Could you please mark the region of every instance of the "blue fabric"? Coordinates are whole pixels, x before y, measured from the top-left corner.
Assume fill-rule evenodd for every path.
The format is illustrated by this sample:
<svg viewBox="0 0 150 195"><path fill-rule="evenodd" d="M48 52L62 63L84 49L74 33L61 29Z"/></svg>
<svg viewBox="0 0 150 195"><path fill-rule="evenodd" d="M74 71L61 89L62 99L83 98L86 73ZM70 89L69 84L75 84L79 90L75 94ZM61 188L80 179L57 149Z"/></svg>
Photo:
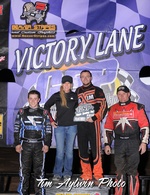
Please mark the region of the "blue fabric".
<svg viewBox="0 0 150 195"><path fill-rule="evenodd" d="M73 157L73 153L74 141L76 136L77 130L77 126L75 125L73 126L59 126L55 129L54 130L54 134L56 142L56 156L55 161L54 172L53 170L54 175L58 175L62 177L63 176L67 175L71 176L72 174L72 169Z"/></svg>

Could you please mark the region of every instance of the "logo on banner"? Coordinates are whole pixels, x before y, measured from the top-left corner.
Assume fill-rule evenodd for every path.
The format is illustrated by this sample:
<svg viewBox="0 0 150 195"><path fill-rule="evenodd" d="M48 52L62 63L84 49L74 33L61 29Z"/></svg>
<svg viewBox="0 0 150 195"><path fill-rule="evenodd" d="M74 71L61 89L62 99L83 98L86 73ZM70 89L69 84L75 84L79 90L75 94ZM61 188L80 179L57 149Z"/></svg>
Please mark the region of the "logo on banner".
<svg viewBox="0 0 150 195"><path fill-rule="evenodd" d="M46 15L49 9L49 4L47 3L39 2L35 2L35 4L31 2L28 2L24 4L22 10L23 8L22 14L20 17L20 19L25 21L26 25L14 24L11 27L11 37L14 38L55 38L56 34L56 25L54 24L47 24L45 20L46 20Z"/></svg>

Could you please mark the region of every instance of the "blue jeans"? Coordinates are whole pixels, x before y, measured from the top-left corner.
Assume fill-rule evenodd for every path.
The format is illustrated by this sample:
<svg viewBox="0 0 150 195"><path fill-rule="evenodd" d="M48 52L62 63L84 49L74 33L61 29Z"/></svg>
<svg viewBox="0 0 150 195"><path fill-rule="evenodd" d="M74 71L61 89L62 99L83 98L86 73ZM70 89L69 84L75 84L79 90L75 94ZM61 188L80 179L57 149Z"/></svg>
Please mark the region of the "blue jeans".
<svg viewBox="0 0 150 195"><path fill-rule="evenodd" d="M63 176L67 175L71 176L72 174L73 155L73 151L74 143L77 131L77 126L75 125L73 126L58 126L58 127L54 129L54 134L56 142L56 156L55 161L54 172L53 170L54 175L58 175L62 177Z"/></svg>

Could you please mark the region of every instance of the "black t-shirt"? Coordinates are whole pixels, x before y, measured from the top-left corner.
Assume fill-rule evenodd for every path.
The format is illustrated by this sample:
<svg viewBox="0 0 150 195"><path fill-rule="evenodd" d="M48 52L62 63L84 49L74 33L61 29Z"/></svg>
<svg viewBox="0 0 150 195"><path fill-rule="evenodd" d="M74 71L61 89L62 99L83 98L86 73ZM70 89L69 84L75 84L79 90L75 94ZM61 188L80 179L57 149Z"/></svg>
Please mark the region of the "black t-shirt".
<svg viewBox="0 0 150 195"><path fill-rule="evenodd" d="M54 119L58 124L58 126L70 126L75 125L75 122L73 120L75 113L75 108L77 107L78 103L78 98L75 92L70 91L70 92L65 94L66 96L67 103L67 107L63 106L61 106L61 101L60 92L57 92L52 95L47 101L44 106L45 109L49 111L50 111L51 106L54 106L52 105L56 104L56 119Z"/></svg>

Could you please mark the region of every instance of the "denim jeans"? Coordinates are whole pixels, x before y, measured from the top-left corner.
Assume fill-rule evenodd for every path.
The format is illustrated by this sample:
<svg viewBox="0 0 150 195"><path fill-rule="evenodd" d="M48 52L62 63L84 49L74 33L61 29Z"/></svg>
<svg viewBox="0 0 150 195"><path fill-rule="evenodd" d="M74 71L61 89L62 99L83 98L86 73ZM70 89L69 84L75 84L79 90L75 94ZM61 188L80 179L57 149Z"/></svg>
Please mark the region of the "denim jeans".
<svg viewBox="0 0 150 195"><path fill-rule="evenodd" d="M71 176L72 174L73 155L73 151L74 143L77 131L77 126L75 125L73 126L58 126L58 127L54 129L54 134L56 142L56 156L55 161L54 172L53 170L54 175L58 175L62 177L63 176L67 175Z"/></svg>

